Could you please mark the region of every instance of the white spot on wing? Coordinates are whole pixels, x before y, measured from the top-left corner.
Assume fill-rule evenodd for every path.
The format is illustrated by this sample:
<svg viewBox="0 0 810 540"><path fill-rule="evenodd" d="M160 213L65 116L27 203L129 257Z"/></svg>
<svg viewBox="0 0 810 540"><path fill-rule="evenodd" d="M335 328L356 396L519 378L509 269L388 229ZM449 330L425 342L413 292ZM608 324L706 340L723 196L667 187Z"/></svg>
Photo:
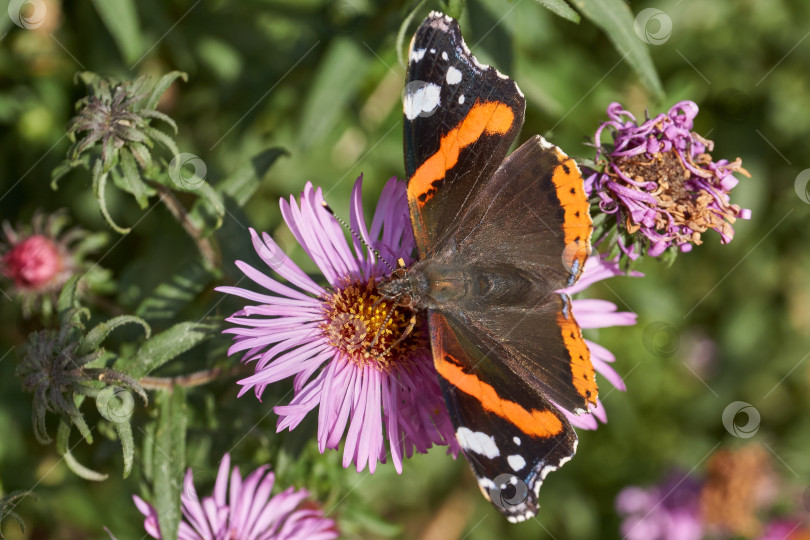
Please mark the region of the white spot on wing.
<svg viewBox="0 0 810 540"><path fill-rule="evenodd" d="M436 53L436 49L435 48L431 48L430 51L431 54L435 54Z"/></svg>
<svg viewBox="0 0 810 540"><path fill-rule="evenodd" d="M458 99L458 103L461 104L463 104L465 100L465 96L464 95L460 95Z"/></svg>
<svg viewBox="0 0 810 540"><path fill-rule="evenodd" d="M516 436L514 437L513 438L513 442L518 446L520 446L521 442L520 438Z"/></svg>
<svg viewBox="0 0 810 540"><path fill-rule="evenodd" d="M478 477L477 479L479 486L488 491L492 489L496 489L496 486L492 480L488 478L484 477Z"/></svg>
<svg viewBox="0 0 810 540"><path fill-rule="evenodd" d="M415 62L419 62L424 56L426 52L426 49L417 49L412 51L410 55L410 61Z"/></svg>
<svg viewBox="0 0 810 540"><path fill-rule="evenodd" d="M498 457L500 453L494 437L482 432L474 432L468 428L464 427L460 427L456 433L456 438L463 449L485 456L490 459Z"/></svg>
<svg viewBox="0 0 810 540"><path fill-rule="evenodd" d="M448 84L453 85L457 84L461 81L462 77L461 71L451 66L448 69L446 75L446 80Z"/></svg>
<svg viewBox="0 0 810 540"><path fill-rule="evenodd" d="M403 105L404 113L407 119L412 120L418 116L433 112L439 106L441 89L438 85L431 83L426 83L422 85L417 85L406 89Z"/></svg>
<svg viewBox="0 0 810 540"><path fill-rule="evenodd" d="M446 51L443 51L441 55L442 59L446 61L449 59L448 55Z"/></svg>
<svg viewBox="0 0 810 540"><path fill-rule="evenodd" d="M507 457L507 461L510 467L516 472L522 470L526 466L526 462L524 458L520 455L511 455Z"/></svg>
<svg viewBox="0 0 810 540"><path fill-rule="evenodd" d="M546 139L539 135L538 136L538 142L539 146L543 149L550 149L554 147L554 145L546 140Z"/></svg>

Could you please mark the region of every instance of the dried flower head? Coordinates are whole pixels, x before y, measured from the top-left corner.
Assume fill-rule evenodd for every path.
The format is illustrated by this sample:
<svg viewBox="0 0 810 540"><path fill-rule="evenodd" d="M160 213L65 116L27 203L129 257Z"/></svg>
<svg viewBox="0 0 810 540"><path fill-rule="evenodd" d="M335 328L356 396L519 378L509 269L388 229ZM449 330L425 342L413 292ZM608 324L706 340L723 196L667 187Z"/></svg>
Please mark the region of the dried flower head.
<svg viewBox="0 0 810 540"><path fill-rule="evenodd" d="M673 106L670 110L638 124L634 116L617 103L612 103L607 110L609 120L599 126L594 137L597 153L595 162L585 167L586 188L603 213L615 215L615 220L605 219L598 223L596 233L597 243L607 239L630 260L642 255L659 256L666 253L673 257L677 250L685 252L702 243L701 235L711 228L719 233L723 244L730 242L734 235L733 223L738 219L750 219L750 211L731 203L729 193L739 183L734 173L750 176L742 167L740 158L730 162L724 159L715 161L712 156L713 142L702 137L691 129L699 108L692 101L682 101ZM607 129L613 133L613 143L602 143L602 133Z"/></svg>
<svg viewBox="0 0 810 540"><path fill-rule="evenodd" d="M85 256L95 251L106 243L106 235L102 233L90 233L78 227L65 230L69 222L66 210L61 210L49 215L38 212L33 216L30 225L18 225L15 230L7 220L2 223L5 240L0 246L0 271L3 276L13 281L12 291L21 301L24 316L28 317L38 308L46 317L52 313L58 292L71 276L81 272L93 271L88 283L99 280L104 271L84 260Z"/></svg>
<svg viewBox="0 0 810 540"><path fill-rule="evenodd" d="M74 425L88 443L92 443L92 435L77 402L77 396L88 396L98 398L101 390L107 385L116 384L136 392L146 402L147 396L138 382L125 373L104 367L104 361L108 358L101 344L113 329L121 325L131 323L140 324L149 334L149 327L143 320L132 316L120 316L104 322L86 332L83 319L89 317L89 313L85 308L75 307L71 297L75 297L77 278L72 278L66 285L60 298L60 325L58 329L44 329L30 334L23 349L23 357L16 369L16 374L22 381L23 389L34 394L32 414L35 438L41 443L45 444L51 441L46 429L46 412L58 413L64 423ZM101 394L101 398L108 402L109 396Z"/></svg>
<svg viewBox="0 0 810 540"><path fill-rule="evenodd" d="M67 133L73 143L68 152L66 161L52 172L52 186L56 188L58 180L73 168L80 166L92 171L93 189L103 215L111 227L122 234L130 231L114 223L107 209L104 194L107 181L110 175L116 185L134 196L141 209L147 206L149 197L157 193L147 180L158 180L156 162L152 155L155 145L162 146L174 156L179 154L178 148L171 136L151 125L154 120L165 122L176 134L177 126L169 116L156 110L160 98L174 80L187 77L183 72L172 72L162 77L153 86L146 76L133 81L119 81L102 77L90 72L81 72L77 76L87 87L90 94L76 102L77 113L68 124Z"/></svg>
<svg viewBox="0 0 810 540"><path fill-rule="evenodd" d="M773 490L769 489L773 474L768 453L761 446L754 444L737 449L726 449L718 451L711 457L707 467L706 480L700 499L702 513L707 529L717 533L753 537L761 532L762 525L757 516L759 510L768 503Z"/></svg>

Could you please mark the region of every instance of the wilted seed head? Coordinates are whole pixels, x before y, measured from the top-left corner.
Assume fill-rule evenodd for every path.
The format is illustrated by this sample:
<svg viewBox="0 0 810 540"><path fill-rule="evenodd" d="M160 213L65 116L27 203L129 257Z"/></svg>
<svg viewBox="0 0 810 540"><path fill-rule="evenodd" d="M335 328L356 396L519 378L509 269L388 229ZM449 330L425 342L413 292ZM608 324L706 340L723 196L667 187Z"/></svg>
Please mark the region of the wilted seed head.
<svg viewBox="0 0 810 540"><path fill-rule="evenodd" d="M85 133L84 137L76 141L70 152L71 158L77 158L86 150L100 140L102 144L102 159L105 167L109 166L116 152L127 142L144 142L147 137L142 130L148 123L148 118L138 113L142 101L147 97L147 93L142 91L144 81L127 82L119 82L106 79L98 79L95 84L89 84L90 94L77 103L78 112L68 125L68 134L75 139L78 134Z"/></svg>
<svg viewBox="0 0 810 540"><path fill-rule="evenodd" d="M125 374L111 369L93 367L94 363L105 355L105 349L95 346L96 339L85 339L98 332L94 329L85 334L82 318L90 315L84 308L74 308L62 317L62 324L58 330L48 329L37 331L30 334L24 348L23 358L15 372L22 380L23 389L34 394L32 417L35 436L40 443L45 444L51 441L45 423L46 412L55 412L65 420L74 424L88 443L92 442L90 431L74 400L77 395L95 397L103 387L103 383L116 383L135 391L146 401L146 394L137 381Z"/></svg>

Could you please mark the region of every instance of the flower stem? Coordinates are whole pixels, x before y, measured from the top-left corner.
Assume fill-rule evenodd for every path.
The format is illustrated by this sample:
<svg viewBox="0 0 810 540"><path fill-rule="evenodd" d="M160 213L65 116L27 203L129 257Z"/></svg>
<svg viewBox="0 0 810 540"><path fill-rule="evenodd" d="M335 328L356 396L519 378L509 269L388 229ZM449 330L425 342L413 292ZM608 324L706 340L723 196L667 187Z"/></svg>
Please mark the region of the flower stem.
<svg viewBox="0 0 810 540"><path fill-rule="evenodd" d="M168 391L174 386L179 386L188 388L207 384L216 380L222 375L229 377L236 375L241 371L241 366L236 366L224 372L222 368L215 368L184 375L173 377L142 377L139 382L144 389L151 390L161 390Z"/></svg>
<svg viewBox="0 0 810 540"><path fill-rule="evenodd" d="M212 269L217 267L219 263L218 257L214 248L209 238L204 237L201 230L192 222L186 209L172 193L169 188L157 182L149 181L150 185L155 188L158 192L160 199L189 235L194 241L208 268Z"/></svg>

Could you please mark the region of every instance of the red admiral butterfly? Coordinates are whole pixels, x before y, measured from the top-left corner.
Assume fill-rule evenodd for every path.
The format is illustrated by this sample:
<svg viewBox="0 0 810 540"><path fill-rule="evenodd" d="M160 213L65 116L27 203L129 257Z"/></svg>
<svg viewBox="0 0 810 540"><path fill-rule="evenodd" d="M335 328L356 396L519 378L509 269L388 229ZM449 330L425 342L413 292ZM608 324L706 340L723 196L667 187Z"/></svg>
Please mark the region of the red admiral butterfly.
<svg viewBox="0 0 810 540"><path fill-rule="evenodd" d="M384 296L400 304L427 311L434 361L459 443L476 476L482 492L513 523L536 515L539 489L548 472L558 469L574 455L578 441L574 430L555 404L577 414L596 404L597 386L589 352L571 312L569 296L555 292L577 281L589 253L592 224L581 175L573 160L541 137L535 135L507 157L507 153L524 120L525 98L513 80L474 59L462 38L458 24L448 16L434 12L419 27L411 43L404 101L404 141L409 207L420 259L410 267L399 269L379 287Z"/></svg>

